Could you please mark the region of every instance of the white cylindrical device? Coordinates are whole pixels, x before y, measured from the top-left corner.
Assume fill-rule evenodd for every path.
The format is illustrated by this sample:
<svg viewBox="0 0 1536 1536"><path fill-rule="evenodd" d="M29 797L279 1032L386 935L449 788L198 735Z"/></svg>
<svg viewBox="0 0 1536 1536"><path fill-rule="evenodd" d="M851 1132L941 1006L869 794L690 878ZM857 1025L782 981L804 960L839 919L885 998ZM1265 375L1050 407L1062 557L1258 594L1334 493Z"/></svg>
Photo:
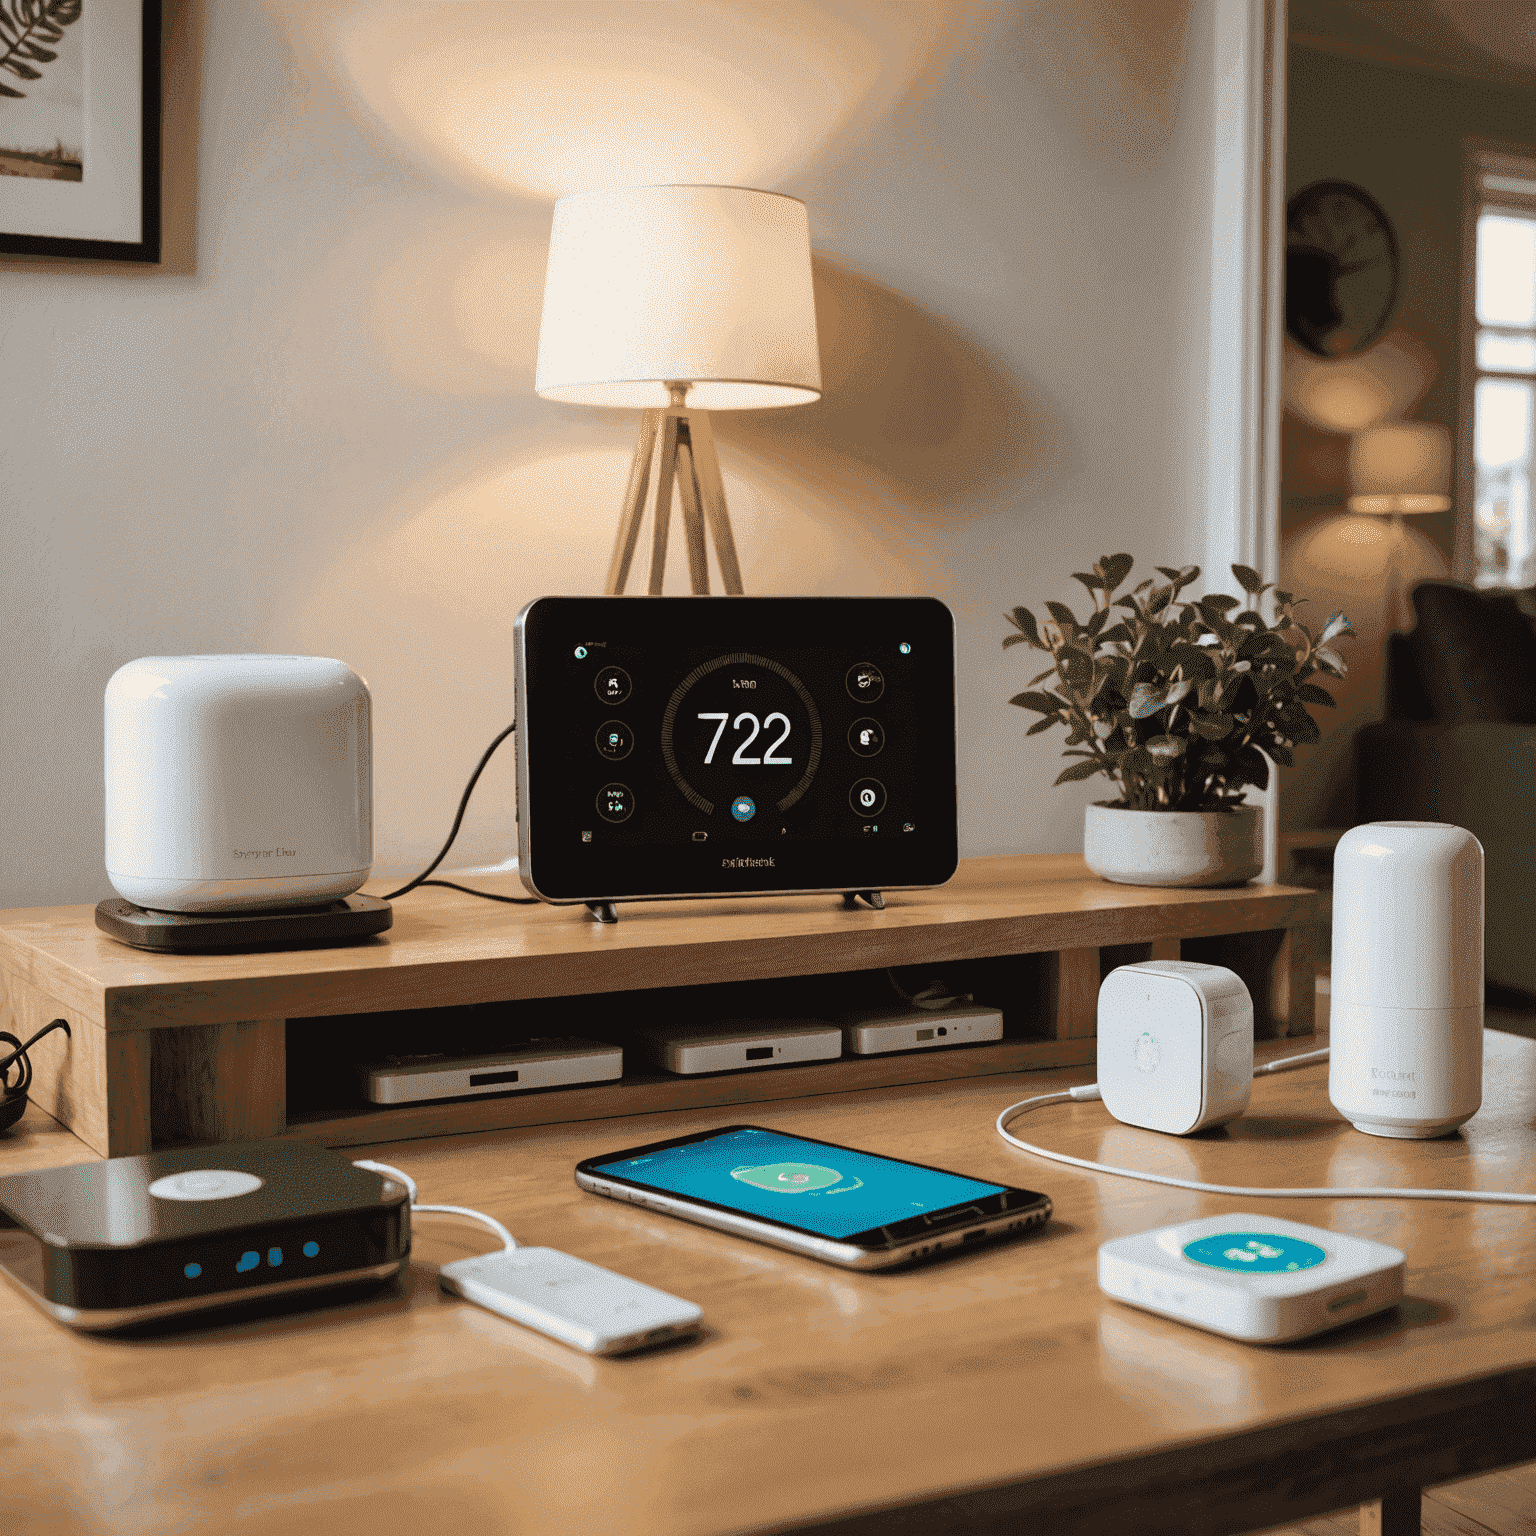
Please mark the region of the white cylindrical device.
<svg viewBox="0 0 1536 1536"><path fill-rule="evenodd" d="M1449 1134L1478 1111L1482 1092L1484 850L1471 832L1444 823L1379 822L1353 828L1339 841L1334 862L1329 1095L1334 1106L1361 1131L1387 1137L1430 1138Z"/></svg>
<svg viewBox="0 0 1536 1536"><path fill-rule="evenodd" d="M108 878L121 896L143 908L184 913L265 910L319 905L350 895L367 879L371 862L371 706L367 684L342 662L328 658L256 654L140 658L117 670L105 692L106 862Z"/></svg>

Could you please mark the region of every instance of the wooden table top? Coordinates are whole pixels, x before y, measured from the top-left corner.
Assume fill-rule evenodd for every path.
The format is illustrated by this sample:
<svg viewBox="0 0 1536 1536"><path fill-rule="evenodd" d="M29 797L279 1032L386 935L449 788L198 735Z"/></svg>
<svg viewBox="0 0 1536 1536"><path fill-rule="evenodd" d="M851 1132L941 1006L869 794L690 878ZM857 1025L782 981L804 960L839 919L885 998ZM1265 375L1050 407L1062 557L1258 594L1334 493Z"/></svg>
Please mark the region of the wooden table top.
<svg viewBox="0 0 1536 1536"><path fill-rule="evenodd" d="M5 1438L0 1529L409 1534L448 1530L695 1536L806 1525L837 1531L1232 1531L1363 1499L1361 1462L1387 1441L1409 1446L1428 1484L1476 1468L1441 1453L1455 1437L1536 1436L1529 1413L1536 1373L1535 1211L1509 1206L1349 1200L1234 1201L1082 1172L1018 1154L995 1137L992 1118L1010 1101L1087 1079L1078 1069L833 1095L751 1107L752 1122L1048 1191L1057 1216L1039 1235L901 1274L854 1274L577 1191L570 1172L580 1158L730 1120L719 1111L694 1111L403 1143L369 1150L419 1180L422 1200L469 1204L501 1218L522 1242L559 1247L700 1302L709 1329L701 1341L626 1360L593 1360L437 1290L435 1265L493 1245L479 1229L447 1217L419 1217L409 1280L368 1300L131 1339L75 1337L0 1287L0 1418ZM1536 1041L1489 1033L1484 1107L1459 1135L1433 1143L1373 1139L1348 1128L1327 1103L1325 1064L1257 1080L1249 1113L1226 1130L1181 1140L1117 1125L1099 1102L1051 1106L1028 1117L1020 1133L1073 1154L1228 1183L1404 1184L1536 1190ZM1095 1249L1105 1238L1258 1204L1265 1212L1390 1242L1408 1253L1407 1300L1397 1311L1298 1345L1267 1349L1231 1342L1109 1302L1095 1286ZM20 1136L0 1137L0 1172L89 1159L89 1151L32 1111ZM939 1499L899 1528L868 1512ZM1295 1051L1277 1041L1260 1058Z"/></svg>
<svg viewBox="0 0 1536 1536"><path fill-rule="evenodd" d="M0 966L112 1030L425 1007L883 967L914 960L939 961L1288 926L1315 901L1311 892L1279 885L1187 890L1113 885L1090 874L1079 855L1021 855L964 860L954 880L937 889L889 893L885 911L844 909L835 895L624 904L618 924L599 924L582 907L506 906L439 888L419 888L395 904L394 927L372 940L342 948L221 956L153 955L126 947L96 930L91 906L0 910ZM522 895L515 876L479 881L487 891ZM363 888L380 895L395 883L380 880Z"/></svg>

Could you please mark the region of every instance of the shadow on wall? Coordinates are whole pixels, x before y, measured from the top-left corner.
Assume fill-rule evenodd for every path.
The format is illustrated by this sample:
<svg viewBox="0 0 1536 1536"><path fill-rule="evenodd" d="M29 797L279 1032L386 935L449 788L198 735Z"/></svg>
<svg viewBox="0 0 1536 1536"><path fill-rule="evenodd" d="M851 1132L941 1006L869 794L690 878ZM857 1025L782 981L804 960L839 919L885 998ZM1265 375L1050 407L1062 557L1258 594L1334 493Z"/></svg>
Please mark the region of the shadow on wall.
<svg viewBox="0 0 1536 1536"><path fill-rule="evenodd" d="M1391 573L1395 540L1398 580L1405 591L1421 580L1445 577L1448 566L1440 549L1409 522L1396 525L1386 517L1344 514L1321 517L1287 535L1282 545L1280 586L1308 600L1304 619L1315 632L1331 612L1343 610L1353 622L1357 637L1340 647L1350 670L1345 680L1327 680L1338 707L1316 711L1323 734L1320 742L1299 750L1296 768L1280 770L1282 830L1346 826L1356 822L1354 738L1360 727L1382 717L1383 659L1392 621Z"/></svg>
<svg viewBox="0 0 1536 1536"><path fill-rule="evenodd" d="M1017 24L997 46L1024 59L1050 58L1056 67L1038 77L1037 88L1057 87L1057 102L1072 119L1074 141L1098 152L1084 154L1085 163L1120 164L1130 175L1172 137L1183 93L1185 53L1193 0L1076 0L1068 5L1037 3L1020 7ZM1084 80L1095 82L1091 92L1080 89Z"/></svg>
<svg viewBox="0 0 1536 1536"><path fill-rule="evenodd" d="M814 260L815 293L823 375L823 398L806 406L782 410L723 413L715 418L719 438L812 483L842 482L853 473L880 476L904 499L906 515L921 524L953 520L954 505L1004 479L1035 479L1052 456L1053 440L1061 435L1039 399L1024 399L1015 380L983 345L894 290L819 257Z"/></svg>

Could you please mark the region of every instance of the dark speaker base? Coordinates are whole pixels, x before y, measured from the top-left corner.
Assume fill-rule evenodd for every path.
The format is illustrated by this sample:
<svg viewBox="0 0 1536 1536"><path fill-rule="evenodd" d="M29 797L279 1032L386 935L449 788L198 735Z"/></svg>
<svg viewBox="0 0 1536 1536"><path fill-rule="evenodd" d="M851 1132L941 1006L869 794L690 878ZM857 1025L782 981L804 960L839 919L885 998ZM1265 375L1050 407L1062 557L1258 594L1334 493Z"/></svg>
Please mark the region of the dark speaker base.
<svg viewBox="0 0 1536 1536"><path fill-rule="evenodd" d="M249 912L185 914L143 909L120 897L102 901L95 908L95 925L115 940L139 949L165 953L209 953L340 946L355 942L391 928L393 915L391 903L376 897L354 894L342 900L305 908Z"/></svg>

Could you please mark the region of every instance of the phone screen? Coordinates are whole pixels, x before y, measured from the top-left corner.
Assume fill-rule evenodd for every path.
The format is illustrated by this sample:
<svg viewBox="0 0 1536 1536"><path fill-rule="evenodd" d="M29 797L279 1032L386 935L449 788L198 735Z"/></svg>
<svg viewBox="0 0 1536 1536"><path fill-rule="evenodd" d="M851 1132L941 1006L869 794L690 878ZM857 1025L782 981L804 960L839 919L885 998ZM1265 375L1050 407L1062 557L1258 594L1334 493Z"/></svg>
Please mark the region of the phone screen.
<svg viewBox="0 0 1536 1536"><path fill-rule="evenodd" d="M626 1159L594 1165L594 1171L615 1175L632 1183L784 1223L830 1238L843 1238L1006 1191L1006 1186L759 1128L747 1127Z"/></svg>

